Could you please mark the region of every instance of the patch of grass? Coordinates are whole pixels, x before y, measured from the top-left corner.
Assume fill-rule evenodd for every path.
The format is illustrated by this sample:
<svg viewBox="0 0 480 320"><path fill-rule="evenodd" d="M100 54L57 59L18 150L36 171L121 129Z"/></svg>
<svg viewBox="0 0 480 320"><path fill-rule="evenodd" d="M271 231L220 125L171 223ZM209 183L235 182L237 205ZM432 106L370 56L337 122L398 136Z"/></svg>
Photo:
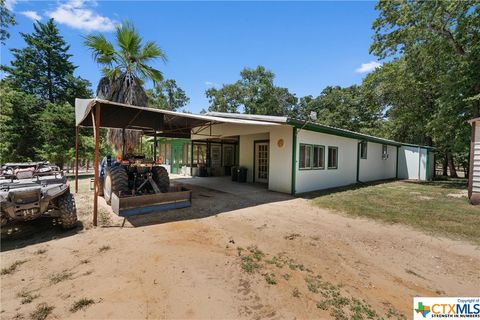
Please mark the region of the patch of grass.
<svg viewBox="0 0 480 320"><path fill-rule="evenodd" d="M291 276L288 274L283 274L282 277L286 280L288 281L289 280Z"/></svg>
<svg viewBox="0 0 480 320"><path fill-rule="evenodd" d="M276 276L272 273L270 274L266 274L265 277L266 282L271 285L276 285L277 283L274 277Z"/></svg>
<svg viewBox="0 0 480 320"><path fill-rule="evenodd" d="M53 306L49 306L49 305L45 303L40 303L42 304L37 305L36 309L30 314L30 316L32 320L43 320L45 319L50 315L54 308Z"/></svg>
<svg viewBox="0 0 480 320"><path fill-rule="evenodd" d="M237 247L237 250L238 256L241 256L243 251L245 250L245 249L241 247Z"/></svg>
<svg viewBox="0 0 480 320"><path fill-rule="evenodd" d="M297 238L297 237L301 237L301 235L297 233L292 233L283 237L285 238L283 239L288 240L293 240Z"/></svg>
<svg viewBox="0 0 480 320"><path fill-rule="evenodd" d="M241 256L241 268L245 271L249 273L253 273L256 269L260 268L260 265L256 262L253 260L252 256L248 255L249 256Z"/></svg>
<svg viewBox="0 0 480 320"><path fill-rule="evenodd" d="M454 179L450 181L414 182L397 181L380 182L333 189L308 195L312 198L312 203L318 206L342 212L349 215L358 216L381 220L390 223L402 223L429 232L463 238L480 244L480 216L476 207L469 204L467 197L452 197L447 195L457 193L461 190L466 190L466 179Z"/></svg>
<svg viewBox="0 0 480 320"><path fill-rule="evenodd" d="M79 300L74 302L70 310L73 313L77 312L77 311L86 309L89 306L96 303L95 302L93 299L91 299L83 298Z"/></svg>
<svg viewBox="0 0 480 320"><path fill-rule="evenodd" d="M388 319L395 318L398 320L406 320L406 316L405 315L400 313L399 311L392 307L390 307L387 312L386 316Z"/></svg>
<svg viewBox="0 0 480 320"><path fill-rule="evenodd" d="M72 273L68 271L64 270L63 272L51 274L49 278L51 283L54 284L60 283L60 282L71 279Z"/></svg>
<svg viewBox="0 0 480 320"><path fill-rule="evenodd" d="M265 255L262 251L257 248L257 246L251 246L247 248L251 254L257 261L261 261L265 256Z"/></svg>
<svg viewBox="0 0 480 320"><path fill-rule="evenodd" d="M300 297L300 293L298 288L295 287L292 292L292 296L298 298Z"/></svg>
<svg viewBox="0 0 480 320"><path fill-rule="evenodd" d="M38 294L34 295L31 292L24 289L21 292L17 293L17 297L20 298L21 298L21 304L26 304L30 303L35 299L39 297L39 295Z"/></svg>
<svg viewBox="0 0 480 320"><path fill-rule="evenodd" d="M17 260L8 267L6 268L2 268L1 272L0 273L2 275L6 275L11 274L15 272L19 266L27 262L29 260Z"/></svg>
<svg viewBox="0 0 480 320"><path fill-rule="evenodd" d="M34 254L39 255L43 254L47 252L47 250L43 248L41 248L34 252Z"/></svg>
<svg viewBox="0 0 480 320"><path fill-rule="evenodd" d="M105 245L101 247L98 249L99 254L100 253L105 252L111 249L111 247L107 245Z"/></svg>

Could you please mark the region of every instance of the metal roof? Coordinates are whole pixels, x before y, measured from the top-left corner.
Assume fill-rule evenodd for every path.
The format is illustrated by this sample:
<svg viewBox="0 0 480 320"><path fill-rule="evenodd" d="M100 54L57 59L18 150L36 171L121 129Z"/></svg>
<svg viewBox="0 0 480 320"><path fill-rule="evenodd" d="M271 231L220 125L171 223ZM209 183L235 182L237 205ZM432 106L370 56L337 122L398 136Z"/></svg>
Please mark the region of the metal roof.
<svg viewBox="0 0 480 320"><path fill-rule="evenodd" d="M231 113L217 112L208 112L204 115L211 116L232 119L241 119L248 120L273 122L278 123L282 123L286 124L288 119L287 117L281 116L260 115L248 114Z"/></svg>
<svg viewBox="0 0 480 320"><path fill-rule="evenodd" d="M204 115L186 113L136 106L99 99L76 99L75 107L76 125L92 127L92 109L97 105L101 107L100 127L109 128L119 128L138 129L147 132L160 132L160 136L182 138L190 138L191 128L202 126L223 123L254 125L290 125L299 129L319 132L361 140L397 146L407 146L418 147L433 150L434 147L403 143L387 139L347 130L282 116L257 115L219 112L209 112Z"/></svg>
<svg viewBox="0 0 480 320"><path fill-rule="evenodd" d="M92 127L92 111L96 106L100 107L100 127L105 128L122 128L143 130L145 133L152 132L160 132L162 136L185 138L190 138L191 128L207 125L222 123L230 123L252 125L278 125L278 123L270 122L262 122L244 119L225 118L185 113L145 107L136 106L99 99L76 99L75 104L76 126Z"/></svg>

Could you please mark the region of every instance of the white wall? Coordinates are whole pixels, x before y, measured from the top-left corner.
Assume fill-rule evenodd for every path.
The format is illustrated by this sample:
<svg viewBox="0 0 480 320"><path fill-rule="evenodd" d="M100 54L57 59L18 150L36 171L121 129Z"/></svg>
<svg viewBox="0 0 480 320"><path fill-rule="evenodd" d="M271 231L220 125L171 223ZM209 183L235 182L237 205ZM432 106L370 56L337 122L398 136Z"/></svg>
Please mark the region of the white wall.
<svg viewBox="0 0 480 320"><path fill-rule="evenodd" d="M268 131L263 133L254 134L246 135L240 135L239 142L239 165L247 168L247 182L252 183L253 181L254 152L254 141L263 140L269 140L269 135ZM269 161L271 164L272 158L270 155Z"/></svg>
<svg viewBox="0 0 480 320"><path fill-rule="evenodd" d="M292 161L292 140L293 128L290 126L280 126L271 129L270 134L270 142L269 173L269 184L268 186L269 190L286 193L291 193ZM278 142L281 138L283 141L283 147L278 147Z"/></svg>
<svg viewBox="0 0 480 320"><path fill-rule="evenodd" d="M296 152L296 193L302 193L317 190L330 188L352 184L356 182L357 154L357 147L358 141L354 139L336 136L327 134L304 130L298 130ZM327 167L328 146L333 146L338 147L338 168L336 169L299 170L299 147L301 143L323 145L325 146L325 167Z"/></svg>
<svg viewBox="0 0 480 320"><path fill-rule="evenodd" d="M387 145L388 159L384 160L382 158L382 144L370 142L367 142L367 159L360 159L359 168L359 180L363 182L387 179L391 179L396 177L396 162L397 146Z"/></svg>

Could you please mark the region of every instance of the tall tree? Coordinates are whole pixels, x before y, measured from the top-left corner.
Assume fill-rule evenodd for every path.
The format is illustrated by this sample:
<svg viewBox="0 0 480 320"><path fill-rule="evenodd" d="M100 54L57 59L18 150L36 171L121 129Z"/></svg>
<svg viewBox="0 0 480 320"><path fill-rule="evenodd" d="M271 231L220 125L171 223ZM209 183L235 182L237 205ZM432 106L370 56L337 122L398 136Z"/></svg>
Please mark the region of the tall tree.
<svg viewBox="0 0 480 320"><path fill-rule="evenodd" d="M190 100L183 89L178 86L175 80L169 79L158 82L153 89L145 90L148 97L148 103L150 107L173 111L180 109L186 106Z"/></svg>
<svg viewBox="0 0 480 320"><path fill-rule="evenodd" d="M28 161L37 159L35 147L41 143L38 127L33 119L41 106L41 102L34 97L23 92L12 89L5 81L0 81L0 163L4 163L8 161Z"/></svg>
<svg viewBox="0 0 480 320"><path fill-rule="evenodd" d="M253 114L278 115L288 115L291 111L297 102L297 98L285 88L275 86L274 81L275 75L263 66L259 66L254 69L245 68L240 73L241 79L233 84L223 85L221 89L211 88L205 91L210 103L209 111L238 112L239 108L243 108L244 113Z"/></svg>
<svg viewBox="0 0 480 320"><path fill-rule="evenodd" d="M10 37L10 33L8 31L8 27L16 24L15 18L14 14L7 9L5 5L5 0L0 0L0 43L5 46L5 41Z"/></svg>
<svg viewBox="0 0 480 320"><path fill-rule="evenodd" d="M307 96L301 98L293 114L296 118L307 121L315 121L322 124L354 131L375 134L381 134L378 129L381 124L381 109L379 105L367 99L361 87L354 85L349 87L343 88L338 86L325 88L318 97ZM311 119L310 114L316 112L317 120Z"/></svg>
<svg viewBox="0 0 480 320"><path fill-rule="evenodd" d="M450 165L452 175L456 176L453 161L455 154L464 154L469 145L461 137L468 136L469 129L466 119L480 115L480 79L478 75L480 71L480 9L477 1L380 1L375 8L379 11L379 16L374 22L374 40L370 51L381 58L391 57L395 59L401 58L411 71L411 80L407 96L414 96L420 98L407 108L396 103L389 105L390 113L400 115L397 119L405 127L409 126L423 128L423 135L433 141ZM401 116L401 112L408 112L409 116Z"/></svg>
<svg viewBox="0 0 480 320"><path fill-rule="evenodd" d="M61 102L72 100L72 97L68 97L67 93L72 84L73 80L84 81L83 86L86 87L90 84L82 79L73 78L75 67L70 61L69 46L60 34L58 29L52 18L48 22L44 23L37 21L34 25L34 30L32 34L20 33L26 44L26 47L19 49L11 49L13 56L11 63L11 67L4 67L8 74L7 78L12 84L16 88L26 93L34 95L42 100L47 100L52 103Z"/></svg>
<svg viewBox="0 0 480 320"><path fill-rule="evenodd" d="M155 84L163 79L163 73L149 65L157 59L166 60L166 55L154 42L149 41L142 45L142 39L132 24L128 22L124 23L116 27L115 39L117 44L117 48L102 34L91 34L86 36L84 44L92 51L95 61L102 66L103 77L99 82L97 89L97 96L102 99L129 104L146 107L148 106L148 98L143 87L144 81L151 80ZM123 142L122 129L110 129L107 133L107 139L117 153L121 153ZM129 153L137 146L141 132L133 130L126 130L125 135L125 148Z"/></svg>

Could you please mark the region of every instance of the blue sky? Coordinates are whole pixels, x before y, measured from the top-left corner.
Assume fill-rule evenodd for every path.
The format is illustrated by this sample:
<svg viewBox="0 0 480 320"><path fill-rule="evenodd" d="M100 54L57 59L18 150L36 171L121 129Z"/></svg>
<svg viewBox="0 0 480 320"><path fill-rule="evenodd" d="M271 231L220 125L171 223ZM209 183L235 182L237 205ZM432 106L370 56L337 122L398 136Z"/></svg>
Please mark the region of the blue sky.
<svg viewBox="0 0 480 320"><path fill-rule="evenodd" d="M374 2L166 2L144 1L84 1L80 0L48 1L23 1L7 0L7 6L15 12L18 24L10 29L11 37L1 51L1 64L8 64L11 58L8 48L21 48L24 44L18 32L31 32L33 20L40 18L44 23L50 16L55 18L65 39L71 46L72 61L78 66L76 74L91 81L95 88L100 76L99 67L93 62L91 55L83 45L82 35L97 31L104 32L111 40L115 24L125 20L132 21L144 39L155 41L167 53L168 63L157 62L153 65L162 71L166 78L174 78L192 100L186 109L195 113L209 106L204 93L209 86L219 87L225 83L231 83L239 79L239 73L242 68L262 65L275 73L277 85L287 88L298 97L309 95L318 95L325 86L332 85L346 86L362 82L362 78L377 65L376 58L368 53L373 32L371 26L376 15Z"/></svg>

